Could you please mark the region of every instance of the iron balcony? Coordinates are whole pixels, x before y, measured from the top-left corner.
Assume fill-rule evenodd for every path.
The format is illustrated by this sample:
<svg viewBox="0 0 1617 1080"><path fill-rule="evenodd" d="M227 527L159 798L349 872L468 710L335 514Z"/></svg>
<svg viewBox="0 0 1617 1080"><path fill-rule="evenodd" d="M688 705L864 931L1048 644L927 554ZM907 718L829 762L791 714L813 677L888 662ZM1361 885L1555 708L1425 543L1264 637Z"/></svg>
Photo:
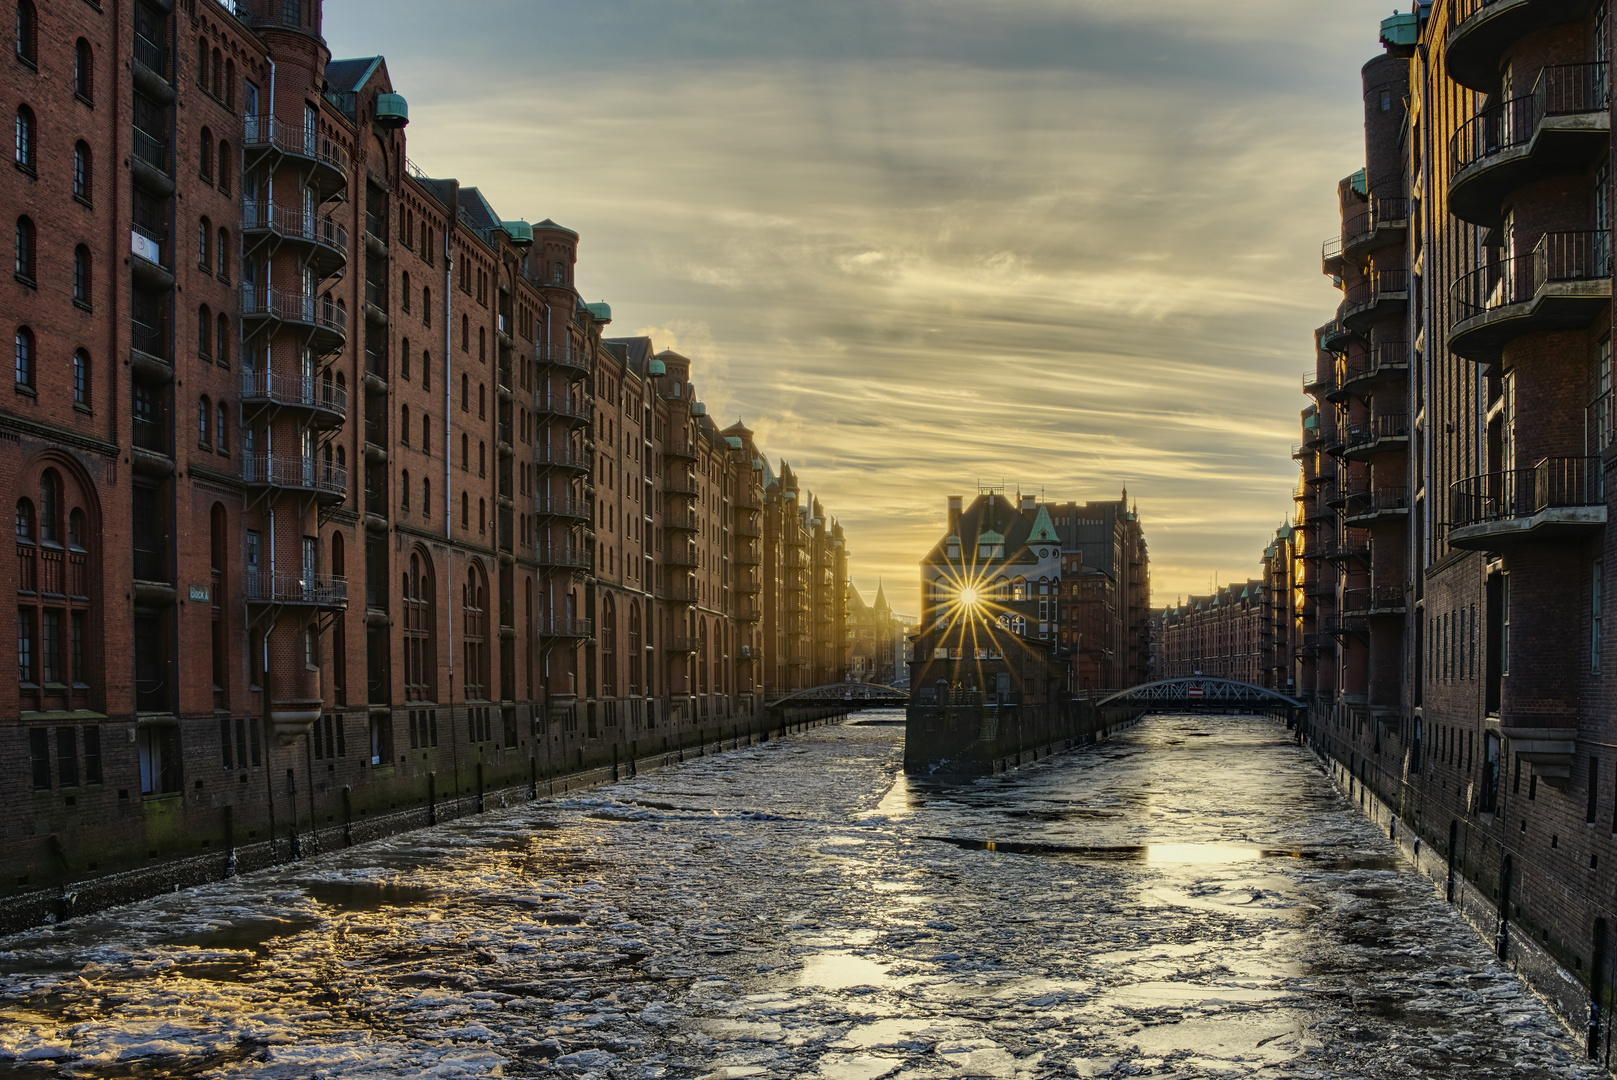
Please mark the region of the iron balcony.
<svg viewBox="0 0 1617 1080"><path fill-rule="evenodd" d="M323 135L317 128L281 121L272 116L249 116L244 118L243 148L248 167L252 167L263 157L292 158L306 165L309 184L322 202L346 189L348 184L349 157L345 149ZM268 9L274 0L255 0Z"/></svg>
<svg viewBox="0 0 1617 1080"><path fill-rule="evenodd" d="M1607 518L1600 456L1581 457L1546 457L1530 468L1488 473L1458 481L1451 487L1451 517L1448 543L1454 547L1475 550L1494 550L1531 541L1561 539L1585 535L1604 526Z"/></svg>
<svg viewBox="0 0 1617 1080"><path fill-rule="evenodd" d="M346 312L328 296L309 296L273 288L245 285L240 288L241 316L245 323L261 325L279 323L303 329L308 335L310 344L316 353L322 355L334 352L342 347L347 337Z"/></svg>
<svg viewBox="0 0 1617 1080"><path fill-rule="evenodd" d="M1611 236L1609 229L1543 234L1531 253L1473 271L1459 278L1452 287L1451 300L1456 321L1448 333L1448 347L1452 352L1468 360L1488 365L1499 363L1504 345L1526 334L1585 328L1608 306L1612 295Z"/></svg>
<svg viewBox="0 0 1617 1080"><path fill-rule="evenodd" d="M241 376L241 395L244 408L277 407L293 409L305 415L311 426L319 428L335 428L343 425L346 414L346 388L310 375L293 374L270 371L242 371Z"/></svg>
<svg viewBox="0 0 1617 1080"><path fill-rule="evenodd" d="M244 574L246 599L250 605L298 606L327 610L345 610L348 605L348 588L346 578L341 576L312 574L280 573L272 574L263 570L249 570Z"/></svg>
<svg viewBox="0 0 1617 1080"><path fill-rule="evenodd" d="M320 215L300 207L288 207L265 200L247 200L243 205L242 231L249 235L269 235L299 248L319 279L327 278L345 266L348 258L348 230L328 215Z"/></svg>
<svg viewBox="0 0 1617 1080"><path fill-rule="evenodd" d="M1545 27L1575 22L1584 18L1594 6L1594 0L1449 0L1449 32L1444 43L1444 64L1449 77L1461 85L1486 94L1498 90L1501 64L1505 51L1525 35Z"/></svg>
<svg viewBox="0 0 1617 1080"><path fill-rule="evenodd" d="M283 490L308 492L324 503L340 502L346 497L348 479L346 467L324 464L313 459L259 453L244 455L242 479L249 486Z"/></svg>

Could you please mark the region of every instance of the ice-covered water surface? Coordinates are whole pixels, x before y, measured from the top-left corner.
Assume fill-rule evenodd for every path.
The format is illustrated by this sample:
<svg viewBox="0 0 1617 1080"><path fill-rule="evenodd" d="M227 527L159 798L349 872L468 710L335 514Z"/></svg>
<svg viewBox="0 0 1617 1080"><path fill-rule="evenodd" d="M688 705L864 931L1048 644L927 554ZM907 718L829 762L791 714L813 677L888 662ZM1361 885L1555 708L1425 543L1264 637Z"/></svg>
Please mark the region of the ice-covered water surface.
<svg viewBox="0 0 1617 1080"><path fill-rule="evenodd" d="M977 1076L1596 1077L1578 1047L1422 881L1398 866L1389 843L1347 805L1278 726L1256 718L1154 717L1106 744L963 788L928 788L901 777L902 727L846 725L774 741L561 800L494 813L0 941L0 1069L40 1075L335 1077L570 1075L612 1077L958 1077Z"/></svg>

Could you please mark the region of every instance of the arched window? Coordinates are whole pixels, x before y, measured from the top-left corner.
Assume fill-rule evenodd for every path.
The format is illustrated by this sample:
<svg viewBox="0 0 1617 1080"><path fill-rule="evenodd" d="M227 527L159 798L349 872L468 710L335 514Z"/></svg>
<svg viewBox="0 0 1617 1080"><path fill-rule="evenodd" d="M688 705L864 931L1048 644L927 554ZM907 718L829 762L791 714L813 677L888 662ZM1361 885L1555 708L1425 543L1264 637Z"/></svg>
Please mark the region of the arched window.
<svg viewBox="0 0 1617 1080"><path fill-rule="evenodd" d="M423 391L430 391L430 368L431 364L430 351L424 349L422 359L421 386Z"/></svg>
<svg viewBox="0 0 1617 1080"><path fill-rule="evenodd" d="M73 166L73 196L88 205L92 200L92 163L90 146L81 140L75 143Z"/></svg>
<svg viewBox="0 0 1617 1080"><path fill-rule="evenodd" d="M463 433L461 439L461 451L462 467L463 471L469 471L469 442L467 434Z"/></svg>
<svg viewBox="0 0 1617 1080"><path fill-rule="evenodd" d="M211 257L212 227L209 218L205 216L199 220L198 243L198 264L200 269L205 272L211 272Z"/></svg>
<svg viewBox="0 0 1617 1080"><path fill-rule="evenodd" d="M87 409L90 405L89 356L85 350L80 349L74 352L72 363L72 370L74 405Z"/></svg>
<svg viewBox="0 0 1617 1080"><path fill-rule="evenodd" d="M468 493L463 490L461 497L461 526L464 530L469 528L469 500Z"/></svg>
<svg viewBox="0 0 1617 1080"><path fill-rule="evenodd" d="M410 446L410 434L411 424L410 411L408 405L401 405L400 422L401 444L405 446Z"/></svg>
<svg viewBox="0 0 1617 1080"><path fill-rule="evenodd" d="M202 178L211 184L213 179L213 167L214 139L209 128L205 127L201 129L199 140L199 171Z"/></svg>
<svg viewBox="0 0 1617 1080"><path fill-rule="evenodd" d="M212 359L211 339L213 330L213 318L211 310L207 305L201 305L198 310L198 334L197 349L199 357L206 359Z"/></svg>
<svg viewBox="0 0 1617 1080"><path fill-rule="evenodd" d="M229 270L228 272L230 245L228 228L220 228L217 235L216 252L216 266L215 271L216 277L223 281L229 281Z"/></svg>
<svg viewBox="0 0 1617 1080"><path fill-rule="evenodd" d="M641 679L642 645L640 605L631 603L628 610L627 645L627 664L628 695L632 697L639 696L641 692Z"/></svg>
<svg viewBox="0 0 1617 1080"><path fill-rule="evenodd" d="M16 55L32 66L37 66L37 15L33 0L17 0L14 43Z"/></svg>
<svg viewBox="0 0 1617 1080"><path fill-rule="evenodd" d="M86 309L90 308L91 253L87 246L81 244L75 248L74 257L73 298L76 304Z"/></svg>
<svg viewBox="0 0 1617 1080"><path fill-rule="evenodd" d="M479 563L474 561L469 568L463 596L463 620L465 647L463 653L465 665L464 672L466 698L471 699L483 699L487 696L489 659L486 637L486 581Z"/></svg>
<svg viewBox="0 0 1617 1080"><path fill-rule="evenodd" d="M486 506L486 500L480 497L479 502L479 515L478 530L480 534L486 534L487 527Z"/></svg>
<svg viewBox="0 0 1617 1080"><path fill-rule="evenodd" d="M410 494L411 488L409 471L404 469L401 473L400 490L400 507L401 511L408 513L410 505Z"/></svg>
<svg viewBox="0 0 1617 1080"><path fill-rule="evenodd" d="M421 447L424 453L431 453L431 419L430 414L423 412L422 419Z"/></svg>
<svg viewBox="0 0 1617 1080"><path fill-rule="evenodd" d="M401 367L400 376L403 381L408 382L411 377L411 353L408 338L403 338L401 348ZM408 296L408 290L403 294Z"/></svg>
<svg viewBox="0 0 1617 1080"><path fill-rule="evenodd" d="M422 513L424 518L431 518L432 514L431 485L431 478L424 478L422 482Z"/></svg>
<svg viewBox="0 0 1617 1080"><path fill-rule="evenodd" d="M480 420L486 419L486 384L479 383L479 416Z"/></svg>
<svg viewBox="0 0 1617 1080"><path fill-rule="evenodd" d="M401 290L403 311L406 313L411 313L411 300L412 289L410 275L407 270L402 273L402 286ZM407 345L404 352L408 353Z"/></svg>
<svg viewBox="0 0 1617 1080"><path fill-rule="evenodd" d="M232 171L229 147L228 142L221 141L218 148L217 161L217 181L219 190L223 193L229 194L231 190Z"/></svg>
<svg viewBox="0 0 1617 1080"><path fill-rule="evenodd" d="M430 556L419 550L411 554L404 585L404 607L405 687L407 700L435 700L437 668L435 644L435 587L432 581Z"/></svg>
<svg viewBox="0 0 1617 1080"><path fill-rule="evenodd" d="M463 372L461 379L460 393L461 403L461 408L463 412L469 412L469 383L468 376Z"/></svg>
<svg viewBox="0 0 1617 1080"><path fill-rule="evenodd" d="M697 693L706 695L709 691L708 674L708 636L706 619L699 618L697 622L698 626L698 651L694 661L697 670L698 688Z"/></svg>
<svg viewBox="0 0 1617 1080"><path fill-rule="evenodd" d="M206 447L210 446L210 427L212 412L212 406L208 397L205 395L199 398L197 411L198 423L198 441L200 446Z"/></svg>
<svg viewBox="0 0 1617 1080"><path fill-rule="evenodd" d="M423 325L429 328L432 324L431 319L431 298L430 287L423 287L422 294L422 307Z"/></svg>
<svg viewBox="0 0 1617 1080"><path fill-rule="evenodd" d="M19 500L16 506L15 525L16 539L23 543L33 543L35 539L35 524L33 506L31 502L25 498Z"/></svg>
<svg viewBox="0 0 1617 1080"><path fill-rule="evenodd" d="M227 422L227 409L225 403L221 402L217 405L215 422L214 441L216 451L222 454L229 455L229 444Z"/></svg>
<svg viewBox="0 0 1617 1080"><path fill-rule="evenodd" d="M15 382L17 386L34 388L34 337L32 332L27 326L17 328L14 337L14 357Z"/></svg>
<svg viewBox="0 0 1617 1080"><path fill-rule="evenodd" d="M22 216L17 219L14 246L15 260L14 269L16 274L31 284L35 280L36 262L36 228L30 217Z"/></svg>
<svg viewBox="0 0 1617 1080"><path fill-rule="evenodd" d="M615 601L609 594L603 600L600 632L598 637L601 693L601 697L612 698L617 696L617 635Z"/></svg>
<svg viewBox="0 0 1617 1080"><path fill-rule="evenodd" d="M197 76L199 85L206 90L208 83L208 74L210 53L208 44L205 38L199 37L197 43Z"/></svg>
<svg viewBox="0 0 1617 1080"><path fill-rule="evenodd" d="M469 351L469 318L463 313L461 321L461 345L463 352Z"/></svg>
<svg viewBox="0 0 1617 1080"><path fill-rule="evenodd" d="M221 313L217 317L217 334L215 342L216 353L215 358L222 365L228 364L230 360L230 327L228 315Z"/></svg>
<svg viewBox="0 0 1617 1080"><path fill-rule="evenodd" d="M222 97L222 55L219 49L214 49L212 56L210 92L217 98Z"/></svg>
<svg viewBox="0 0 1617 1080"><path fill-rule="evenodd" d="M225 63L225 69L223 93L224 101L228 108L234 109L234 93L236 78L235 68L233 59L227 59Z"/></svg>
<svg viewBox="0 0 1617 1080"><path fill-rule="evenodd" d="M88 40L82 37L77 40L75 47L75 59L74 80L75 92L78 97L87 102L93 102L94 92L93 67L93 52Z"/></svg>
<svg viewBox="0 0 1617 1080"><path fill-rule="evenodd" d="M479 477L486 477L486 443L480 439L479 448Z"/></svg>
<svg viewBox="0 0 1617 1080"><path fill-rule="evenodd" d="M35 139L36 135L34 114L28 106L24 105L18 108L15 115L14 136L14 159L16 164L26 171L32 173L36 168Z"/></svg>
<svg viewBox="0 0 1617 1080"><path fill-rule="evenodd" d="M60 475L53 469L47 469L42 473L40 489L40 522L39 537L43 543L60 543L61 485Z"/></svg>
<svg viewBox="0 0 1617 1080"><path fill-rule="evenodd" d="M486 361L486 327L479 327L479 355L480 361Z"/></svg>

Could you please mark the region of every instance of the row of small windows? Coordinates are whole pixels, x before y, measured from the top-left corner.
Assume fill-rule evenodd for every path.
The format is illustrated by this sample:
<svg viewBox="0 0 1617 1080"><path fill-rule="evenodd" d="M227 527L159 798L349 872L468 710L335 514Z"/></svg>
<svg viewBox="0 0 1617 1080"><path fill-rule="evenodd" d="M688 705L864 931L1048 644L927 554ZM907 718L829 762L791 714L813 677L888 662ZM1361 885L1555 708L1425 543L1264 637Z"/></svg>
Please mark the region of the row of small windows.
<svg viewBox="0 0 1617 1080"><path fill-rule="evenodd" d="M17 0L14 27L14 48L16 57L37 70L38 66L38 21L37 10L32 0ZM87 102L93 102L93 51L87 39L80 37L75 44L74 90L77 96Z"/></svg>
<svg viewBox="0 0 1617 1080"><path fill-rule="evenodd" d="M229 264L230 238L228 229L220 227L215 234L210 219L204 215L198 222L198 244L197 253L199 269L206 273L211 272L221 281L229 282Z"/></svg>
<svg viewBox="0 0 1617 1080"><path fill-rule="evenodd" d="M19 326L14 333L14 383L19 389L32 393L36 391L37 366L36 341L33 331L28 326ZM90 357L85 349L77 349L71 359L72 394L75 406L88 409L90 405Z"/></svg>
<svg viewBox="0 0 1617 1080"><path fill-rule="evenodd" d="M199 171L203 180L210 184L216 184L220 193L229 194L231 190L231 161L229 143L222 140L217 143L217 153L215 149L215 142L210 130L204 126L199 135Z"/></svg>
<svg viewBox="0 0 1617 1080"><path fill-rule="evenodd" d="M229 108L234 109L235 97L236 70L233 59L224 58L220 50L216 48L210 49L207 39L198 37L197 74L198 86L216 99L221 101Z"/></svg>
<svg viewBox="0 0 1617 1080"><path fill-rule="evenodd" d="M37 230L31 218L24 216L17 219L14 242L14 276L21 282L30 286L37 285L39 275ZM92 257L88 247L82 244L75 247L73 265L72 297L75 305L86 310L91 310Z"/></svg>

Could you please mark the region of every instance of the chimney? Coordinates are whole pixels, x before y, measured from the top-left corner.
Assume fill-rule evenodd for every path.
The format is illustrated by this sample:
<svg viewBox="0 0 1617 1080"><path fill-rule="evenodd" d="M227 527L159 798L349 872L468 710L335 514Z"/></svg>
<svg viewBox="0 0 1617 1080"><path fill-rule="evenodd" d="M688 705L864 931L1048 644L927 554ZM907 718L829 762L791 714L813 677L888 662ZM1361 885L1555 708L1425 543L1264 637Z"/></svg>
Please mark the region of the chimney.
<svg viewBox="0 0 1617 1080"><path fill-rule="evenodd" d="M1021 511L1031 513L1036 511L1036 497L1032 495L1022 495L1020 502Z"/></svg>
<svg viewBox="0 0 1617 1080"><path fill-rule="evenodd" d="M963 507L963 496L953 495L948 497L948 535L958 535Z"/></svg>

